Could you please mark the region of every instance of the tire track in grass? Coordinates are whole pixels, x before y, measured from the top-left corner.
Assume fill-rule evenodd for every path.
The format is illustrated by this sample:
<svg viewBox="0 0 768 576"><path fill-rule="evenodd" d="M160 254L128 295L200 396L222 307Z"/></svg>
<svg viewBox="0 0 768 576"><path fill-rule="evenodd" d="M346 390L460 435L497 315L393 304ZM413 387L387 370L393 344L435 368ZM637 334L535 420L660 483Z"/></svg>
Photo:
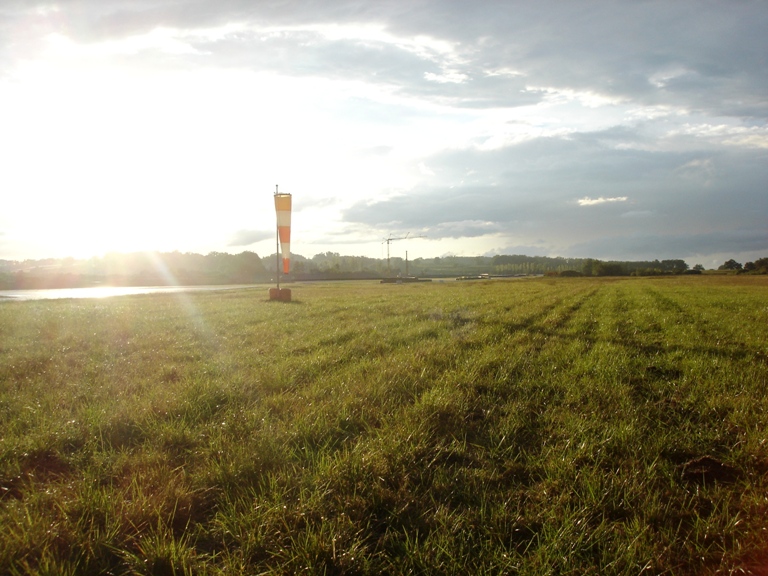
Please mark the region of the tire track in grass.
<svg viewBox="0 0 768 576"><path fill-rule="evenodd" d="M562 402L549 408L550 436L547 451L542 454L544 472L542 487L566 504L573 515L573 523L580 526L580 543L577 550L613 558L620 565L640 565L652 561L650 557L634 556L628 552L622 534L628 534L641 523L648 478L636 472L638 467L649 471L653 468L642 452L644 433L638 407L629 398L627 375L632 374L637 364L645 363L645 354L636 347L637 325L634 314L639 305L636 295L625 283L605 282L600 285L600 291L583 307L583 314L574 318L564 336L566 349L572 354L580 354L580 358L573 360L557 383L563 390ZM544 538L543 548L555 552L561 547L556 540ZM559 523L550 521L555 531Z"/></svg>
<svg viewBox="0 0 768 576"><path fill-rule="evenodd" d="M535 358L547 344L547 339L557 339L563 328L593 292L589 290L563 296L556 292L554 300L540 307L521 322L516 322L512 335L497 340L486 349L454 345L450 350L455 356L449 364L437 360L444 372L435 374L432 385L415 391L413 399L391 414L382 425L357 443L355 450L346 457L343 466L353 465L360 450L369 454L371 485L355 484L357 492L368 494L367 501L387 503L383 508L370 509L366 504L356 514L375 519L377 525L390 525L387 530L381 529L380 542L370 544L375 547L392 538L394 533L420 530L426 539L436 525L435 506L451 510L459 522L469 522L475 515L472 506L480 492L478 482L494 478L529 482L528 471L503 466L500 470L488 460L488 426L497 418L492 405L483 402L488 391L489 380L501 366L495 353L500 353L516 339L515 345L524 348L527 359ZM498 335L497 327L509 330L510 323L487 316L476 316L470 311L460 316L451 313L432 316L435 321L447 323L449 329L477 324L476 330L488 329ZM543 441L543 421L535 400L530 406L518 430L518 444L533 450ZM502 385L510 386L512 382L508 379ZM487 370L490 363L494 370Z"/></svg>
<svg viewBox="0 0 768 576"><path fill-rule="evenodd" d="M531 486L524 489L528 500L519 510L525 526L537 526L526 560L545 559L556 569L564 552L561 533L575 531L578 535L567 555L582 568L599 564L598 558L604 556L629 566L638 561L629 551L621 559L616 553L627 550L622 534L633 529L631 507L636 481L629 471L620 474L631 454L626 453L625 443L633 439L632 414L625 414L619 402L622 392L612 389L615 374L605 370L614 359L626 362L626 350L604 337L606 327L614 326L621 333L628 329L621 317L632 307L612 282L601 281L598 285L569 299L555 313L546 315L533 328L547 339L528 348L532 364L539 367L538 382L529 378L520 396L510 403L505 430L513 438L506 441L512 461L507 468L514 471L521 463ZM569 516L564 517L556 510L559 505L567 507ZM540 370L540 366L550 366L549 374ZM534 445L523 445L533 439ZM546 498L536 496L545 492Z"/></svg>
<svg viewBox="0 0 768 576"><path fill-rule="evenodd" d="M662 302L661 312L672 312L676 317L684 314L683 309L671 299L658 299L653 289L632 284L617 286L612 298L611 311L605 335L606 342L620 350L623 361L623 372L615 376L629 388L630 396L637 406L645 409L652 408L669 396L672 390L678 386L684 376L684 372L678 361L678 353L691 354L691 350L672 343L670 331L666 329L673 321L659 319L659 310L656 306L657 302Z"/></svg>
<svg viewBox="0 0 768 576"><path fill-rule="evenodd" d="M724 315L716 309L720 306L718 301L710 296L704 298L699 291L694 295L688 290L676 290L673 296L663 293L660 288L647 286L644 291L649 297L649 307L663 315L655 327L658 333L666 337L665 346L644 345L649 353L666 351L677 352L682 356L694 353L712 357L716 356L729 359L748 360L761 357L744 344L740 325L736 322L732 330L728 322L724 322ZM683 345L669 342L673 338L677 341L686 343ZM687 305L682 304L680 300L685 301ZM738 313L738 309L733 312Z"/></svg>
<svg viewBox="0 0 768 576"><path fill-rule="evenodd" d="M559 348L572 337L564 329L598 290L594 287L584 288L571 292L572 286L557 285L554 290L548 293L546 300L538 302L536 308L522 317L510 321L508 315L483 319L490 337L486 339L486 346L467 352L460 363L474 380L475 395L488 396L488 402L504 402L523 393L523 385L531 385L538 380L541 385L537 385L540 393L548 389L547 394L555 393L549 382L549 368L557 369L548 358L552 353L557 357ZM563 360L558 358L557 362L563 364Z"/></svg>
<svg viewBox="0 0 768 576"><path fill-rule="evenodd" d="M514 354L505 360L497 357L501 350L486 351L480 363L485 370L471 390L484 413L493 415L493 420L505 420L504 431L492 432L488 423L483 426L484 443L489 447L506 445L506 453L527 461L539 457L547 438L548 414L561 403L563 391L552 371L559 369L552 361L560 365L561 372L567 369L567 362L559 352L570 340L577 342L570 330L566 329L599 292L599 288L589 287L562 295L565 288L561 284L548 301L523 320L511 324L502 320L499 323L503 331L510 334L495 347L514 349ZM536 474L522 469L520 463L512 461L503 466L502 477L524 479L529 483Z"/></svg>
<svg viewBox="0 0 768 576"><path fill-rule="evenodd" d="M558 349L570 336L564 329L598 290L593 287L581 287L573 292L573 285L556 284L545 302L536 302L536 308L521 318L516 318L512 322L505 316L487 320L493 335L494 346L492 351L486 350L474 357L479 365L479 371L492 376L491 380L482 384L478 390L487 393L491 392L498 399L514 397L520 393L520 383L528 382L544 376L543 382L549 381L546 373L551 368L557 369L548 359L549 351Z"/></svg>
<svg viewBox="0 0 768 576"><path fill-rule="evenodd" d="M577 292L563 296L560 291L550 296L552 300L546 303L536 302L537 309L520 320L512 322L501 322L500 325L507 334L514 335L520 332L531 332L554 336L562 326L566 324L570 319L597 290L596 288L585 288Z"/></svg>
<svg viewBox="0 0 768 576"><path fill-rule="evenodd" d="M664 505L658 500L651 508L652 529L658 540L667 540L666 555L675 554L677 558L687 557L687 565L735 566L734 554L739 548L739 530L733 520L733 500L728 494L743 490L737 487L753 466L748 456L734 454L731 449L744 440L728 423L733 410L728 387L716 390L711 388L718 364L725 362L735 370L750 355L741 347L733 344L721 347L712 344L713 333L722 332L722 327L708 302L670 284L643 285L623 284L612 306L618 316L611 321L612 344L632 355L625 382L643 423L642 429L644 460L656 456L658 473L648 481L651 490L660 490L663 483L670 497ZM674 538L682 542L676 551L667 528L674 524L678 525ZM693 498L686 497L690 484L701 485ZM707 534L716 534L722 548L719 553L714 547L715 538ZM709 374L693 367L709 366Z"/></svg>
<svg viewBox="0 0 768 576"><path fill-rule="evenodd" d="M680 339L684 331L666 330L657 318L658 311L653 300L635 284L627 282L610 286L603 292L606 308L595 352L598 363L614 365L613 370L595 374L595 393L615 396L594 415L603 419L603 424L590 424L586 417L584 433L595 427L593 441L606 435L606 444L589 448L590 434L585 434L583 454L575 456L578 468L595 479L615 477L625 489L601 497L600 507L608 506L603 521L608 527L620 526L623 531L638 522L644 524L643 539L650 548L655 540L666 552L663 558L653 560L653 565L670 565L672 553L688 566L729 566L738 547L738 531L728 495L735 488L727 487L739 478L738 466L695 450L697 446L718 450L717 446L734 442L719 424L722 414L709 424L701 418L708 413L705 406L696 407L696 403L675 401L686 376L680 357L707 355L709 347ZM589 390L590 383L589 379L582 382L586 388L572 396L584 402L570 405L575 426L574 445L580 442L578 411L601 405ZM726 485L691 498L686 498L688 484L701 477ZM683 320L667 323L673 326L695 325L695 321L685 317L686 309L668 297L660 306ZM678 451L678 441L692 439L691 450ZM647 474L630 478L632 467L646 468ZM600 519L593 506L586 519ZM595 534L587 534L599 547L604 544ZM583 487L579 475L572 481L575 487ZM610 389L602 387L606 378L614 383ZM665 500L658 495L663 489L669 494ZM624 440L612 441L610 435L622 436ZM674 525L679 526L673 535L667 528ZM731 557L718 554L718 545ZM622 512L618 517L612 516L612 510ZM578 496L573 503L578 506L582 501ZM601 450L610 457L599 456Z"/></svg>

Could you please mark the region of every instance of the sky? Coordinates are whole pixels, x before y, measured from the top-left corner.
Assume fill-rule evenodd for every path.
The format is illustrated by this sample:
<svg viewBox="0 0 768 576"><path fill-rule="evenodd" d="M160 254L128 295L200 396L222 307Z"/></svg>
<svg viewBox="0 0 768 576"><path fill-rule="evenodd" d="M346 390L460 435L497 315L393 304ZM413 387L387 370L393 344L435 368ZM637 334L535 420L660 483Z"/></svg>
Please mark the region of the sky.
<svg viewBox="0 0 768 576"><path fill-rule="evenodd" d="M313 0L62 0L58 2L3 0L0 4L0 259L80 258L143 250L275 254L274 190L293 194L291 251L307 257L327 251L370 257L428 257L514 254L632 260L680 258L712 268L731 258L744 262L768 255L768 3L763 0L592 0L588 1L522 0Z"/></svg>

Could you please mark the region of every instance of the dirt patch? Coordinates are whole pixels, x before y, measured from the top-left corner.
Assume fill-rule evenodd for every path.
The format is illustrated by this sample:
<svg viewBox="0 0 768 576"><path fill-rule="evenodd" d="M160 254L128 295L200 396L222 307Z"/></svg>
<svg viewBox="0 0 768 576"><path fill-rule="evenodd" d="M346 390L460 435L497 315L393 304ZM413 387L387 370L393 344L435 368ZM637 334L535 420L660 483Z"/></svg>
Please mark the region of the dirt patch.
<svg viewBox="0 0 768 576"><path fill-rule="evenodd" d="M693 483L705 483L709 484L714 482L727 483L735 482L739 477L739 471L734 467L724 463L709 455L705 455L688 461L682 465L682 477L685 481Z"/></svg>

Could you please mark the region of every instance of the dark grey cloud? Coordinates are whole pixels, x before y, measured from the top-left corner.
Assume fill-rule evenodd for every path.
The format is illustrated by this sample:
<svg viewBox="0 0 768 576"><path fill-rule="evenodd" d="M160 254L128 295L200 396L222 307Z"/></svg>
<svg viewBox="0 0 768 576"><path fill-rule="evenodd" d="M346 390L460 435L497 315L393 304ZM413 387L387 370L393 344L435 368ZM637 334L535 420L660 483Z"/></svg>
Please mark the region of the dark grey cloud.
<svg viewBox="0 0 768 576"><path fill-rule="evenodd" d="M202 54L185 56L192 64L236 65L262 70L278 70L283 74L364 80L398 87L402 92L429 98L447 98L462 106L482 107L519 106L537 101L543 95L525 90L526 86L591 91L649 105L674 105L711 114L763 118L768 114L768 63L765 31L768 27L768 12L762 2L643 1L605 0L587 3L547 1L477 2L430 0L305 2L226 0L214 2L199 0L72 0L57 3L59 11L36 10L23 0L7 0L0 9L0 53L5 59L44 33L56 31L84 42L147 32L158 27L190 29L242 23L271 28L292 27L268 36L238 32L212 42L197 44ZM374 24L400 37L427 36L452 43L455 49L450 55L427 49L417 54L403 45L356 39L327 40L315 32L295 29L315 24ZM463 76L463 82L438 82L427 77L448 71ZM177 54L171 61L180 66L183 60ZM499 74L504 70L516 71L519 75Z"/></svg>
<svg viewBox="0 0 768 576"><path fill-rule="evenodd" d="M443 153L426 161L441 184L414 188L407 193L377 202L360 202L343 213L346 221L399 232L420 231L434 238L476 237L498 232L547 239L550 246L571 246L574 255L589 255L588 249L617 254L620 249L647 254L654 247L665 246L664 253L680 249L689 252L700 242L702 250L711 250L720 240L724 245L745 248L758 241L768 210L768 196L764 190L768 179L768 164L764 151L735 149L673 152L615 148L616 131L541 139L492 151L464 150ZM625 131L629 141L637 141L641 137ZM582 199L614 199L601 202L578 202Z"/></svg>
<svg viewBox="0 0 768 576"><path fill-rule="evenodd" d="M488 66L518 65L532 83L597 91L651 104L670 103L739 115L750 109L763 115L766 108L765 89L768 83L765 34L768 12L759 2L640 2L605 1L585 3L508 3L500 10L473 10L474 4L449 13L462 20L463 26L455 25L454 30L469 41L473 38L489 38L481 53Z"/></svg>
<svg viewBox="0 0 768 576"><path fill-rule="evenodd" d="M361 39L345 39L329 40L319 32L298 30L275 33L237 33L216 41L196 42L192 45L201 54L213 54L218 65L277 72L289 75L319 77L330 80L354 80L389 88L404 94L427 99L444 100L461 107L483 107L519 106L533 104L542 99L542 93L526 90L526 81L523 77L491 76L466 64L457 73L461 74L462 81L442 81L446 73L444 57L438 53L430 50L420 53L390 42ZM204 62L208 56L194 57Z"/></svg>
<svg viewBox="0 0 768 576"><path fill-rule="evenodd" d="M420 10L399 11L396 3L386 3L392 12L360 10L334 11L340 22L382 22L395 34L429 35L455 43L457 53L447 56L434 52L415 54L398 45L347 39L326 42L319 34L295 32L259 39L240 35L235 42L230 38L198 48L241 65L280 69L283 73L352 79L398 86L404 92L425 97L448 97L463 106L483 107L516 106L537 102L543 94L524 89L538 86L589 91L653 105L673 105L725 115L765 116L768 105L763 95L768 87L768 68L762 31L768 23L762 11L744 11L743 5L725 16L726 7L717 5L709 11L694 3L676 3L672 6L603 2L588 6L558 3L554 6L520 10L520 5L423 3ZM446 69L464 77L462 82L439 82L428 79L428 75L440 76ZM327 13L319 13L314 22L329 22ZM497 73L504 70L518 71L516 77ZM303 13L296 20L310 22L310 14ZM260 17L238 13L242 17Z"/></svg>
<svg viewBox="0 0 768 576"><path fill-rule="evenodd" d="M709 255L722 253L739 254L755 252L768 252L768 226L763 228L724 230L685 235L671 233L665 234L646 234L639 232L626 235L595 238L589 241L575 244L569 248L569 256L593 257L604 259L635 259L639 260L652 259L705 257Z"/></svg>

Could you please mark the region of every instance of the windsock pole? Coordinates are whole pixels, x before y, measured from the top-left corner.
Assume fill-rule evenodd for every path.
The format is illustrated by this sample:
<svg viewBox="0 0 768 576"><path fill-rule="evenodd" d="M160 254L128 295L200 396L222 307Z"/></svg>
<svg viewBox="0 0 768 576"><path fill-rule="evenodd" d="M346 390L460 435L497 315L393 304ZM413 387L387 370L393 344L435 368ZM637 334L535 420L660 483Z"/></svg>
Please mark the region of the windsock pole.
<svg viewBox="0 0 768 576"><path fill-rule="evenodd" d="M279 224L280 223L276 222L276 274L277 286L278 292L280 289L280 249L279 228ZM276 184L275 197L278 193L278 185Z"/></svg>

